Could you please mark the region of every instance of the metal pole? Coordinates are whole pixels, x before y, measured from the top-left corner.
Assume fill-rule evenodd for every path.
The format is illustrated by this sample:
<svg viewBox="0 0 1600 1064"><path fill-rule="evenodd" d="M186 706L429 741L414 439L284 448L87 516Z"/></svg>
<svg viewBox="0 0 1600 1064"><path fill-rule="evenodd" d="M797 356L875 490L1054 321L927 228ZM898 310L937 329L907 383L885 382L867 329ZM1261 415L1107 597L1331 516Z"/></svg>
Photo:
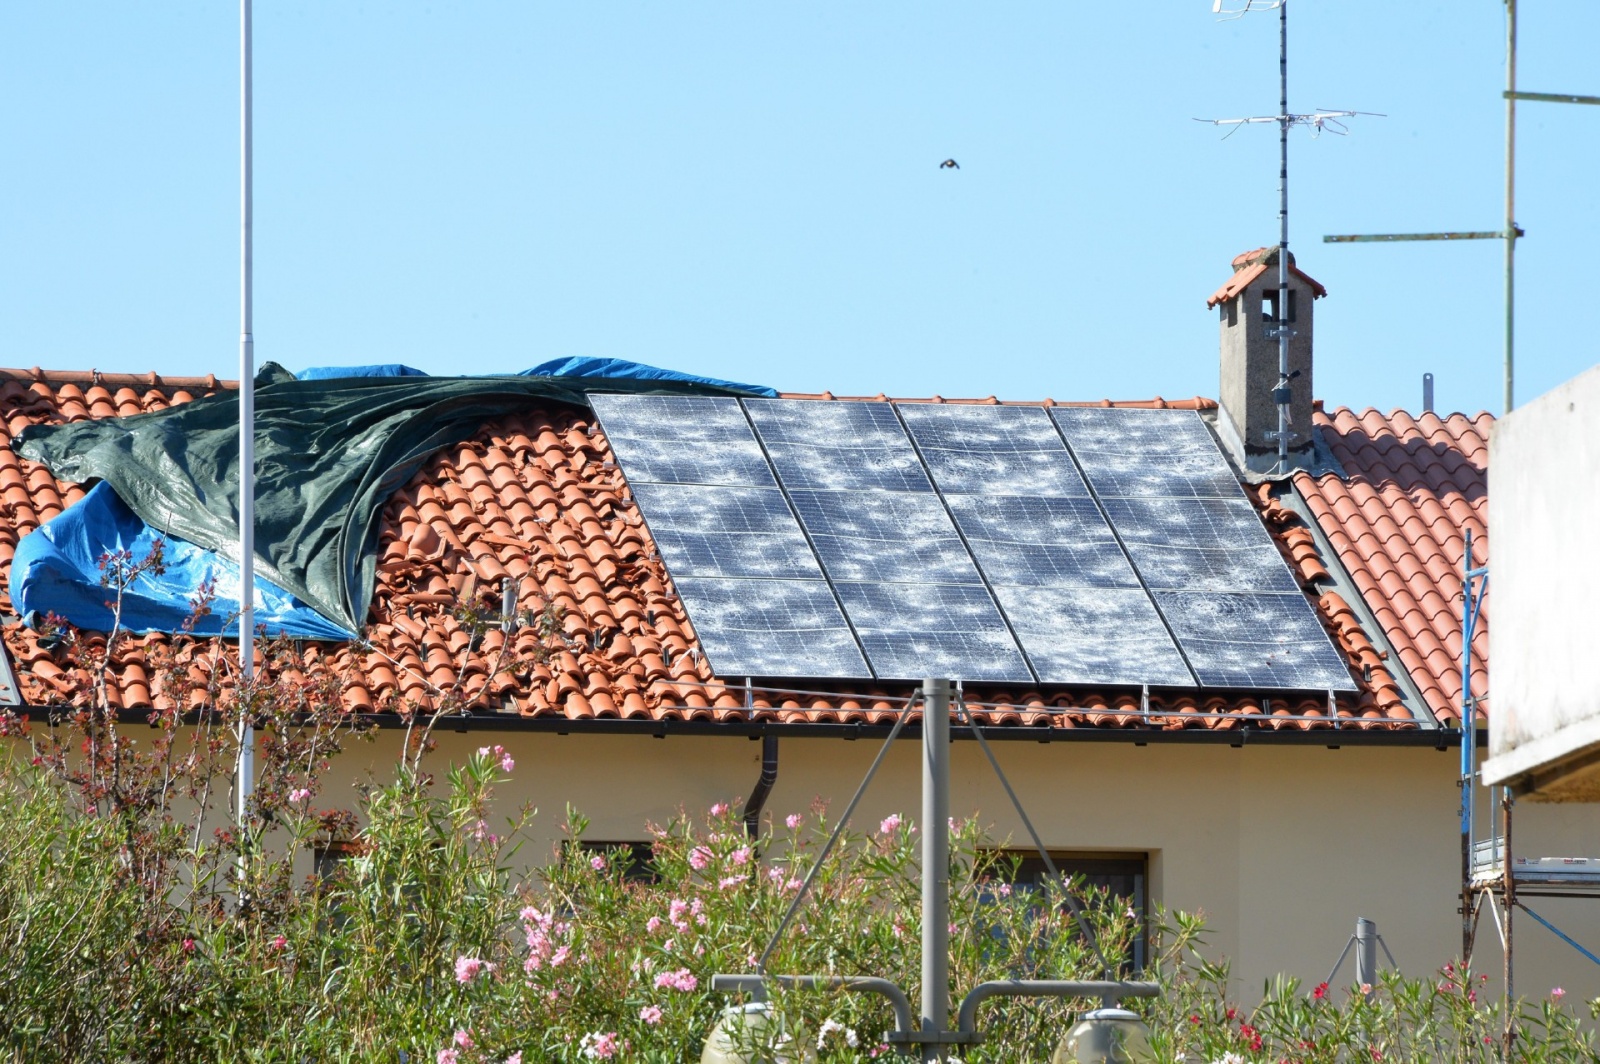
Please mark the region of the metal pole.
<svg viewBox="0 0 1600 1064"><path fill-rule="evenodd" d="M1516 905L1516 895L1512 854L1512 792L1508 786L1501 789L1501 798L1504 848L1503 852L1504 870L1503 885L1505 908L1504 945L1504 1058L1507 1064L1512 1060L1516 1031L1513 1013L1514 993L1514 966L1513 911Z"/></svg>
<svg viewBox="0 0 1600 1064"><path fill-rule="evenodd" d="M1356 981L1358 987L1377 985L1377 932L1375 922L1368 919L1358 917L1355 930L1356 953Z"/></svg>
<svg viewBox="0 0 1600 1064"><path fill-rule="evenodd" d="M1514 399L1514 257L1517 235L1514 206L1515 170L1517 11L1516 0L1506 0L1506 47L1507 61L1505 211L1505 290L1504 387L1503 412L1508 413L1513 409Z"/></svg>
<svg viewBox="0 0 1600 1064"><path fill-rule="evenodd" d="M241 39L241 313L239 397L240 428L239 433L240 613L239 618L241 711L248 711L248 697L254 676L253 647L254 537L254 399L253 316L252 59L252 0L240 0ZM245 822L254 785L253 728L246 714L239 721L239 748L236 778L237 819L241 825Z"/></svg>
<svg viewBox="0 0 1600 1064"><path fill-rule="evenodd" d="M1473 834L1476 720L1475 708L1471 696L1471 658L1473 587L1473 547L1471 528L1465 531L1463 574L1462 652L1460 713L1461 743L1460 768L1461 805L1460 809L1461 865L1462 963L1469 974L1472 953L1474 901L1472 887L1474 844Z"/></svg>
<svg viewBox="0 0 1600 1064"><path fill-rule="evenodd" d="M1278 297L1277 320L1279 359L1278 404L1277 442L1278 446L1278 473L1289 472L1289 404L1285 393L1289 385L1289 325L1288 146L1291 121L1288 110L1287 37L1287 0L1280 4L1280 104L1279 112L1280 138L1280 236L1278 270Z"/></svg>
<svg viewBox="0 0 1600 1064"><path fill-rule="evenodd" d="M921 1026L925 1033L944 1033L948 1027L950 1006L948 959L949 916L948 869L950 683L947 679L924 679L922 785L922 909ZM924 1043L920 1054L923 1062L944 1061L943 1045Z"/></svg>

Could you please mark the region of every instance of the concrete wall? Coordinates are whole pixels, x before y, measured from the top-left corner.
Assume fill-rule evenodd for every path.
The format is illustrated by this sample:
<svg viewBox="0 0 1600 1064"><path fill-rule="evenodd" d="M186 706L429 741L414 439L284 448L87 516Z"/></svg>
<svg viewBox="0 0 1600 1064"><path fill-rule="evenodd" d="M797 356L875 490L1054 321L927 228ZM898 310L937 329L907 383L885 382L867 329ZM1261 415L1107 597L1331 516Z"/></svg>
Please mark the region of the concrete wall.
<svg viewBox="0 0 1600 1064"><path fill-rule="evenodd" d="M1236 993L1256 998L1264 980L1283 972L1314 983L1326 977L1360 916L1375 920L1404 972L1422 976L1456 955L1460 949L1457 751L1422 748L1229 747L1111 742L1005 742L993 745L1044 839L1054 849L1149 853L1151 899L1168 907L1206 913L1212 954L1233 959ZM534 860L553 852L568 802L591 818L590 839L620 841L644 839L646 823L748 795L759 773L760 743L741 738L446 733L435 758L462 759L483 742L503 742L517 757L515 780L500 796L507 810L529 803L538 808L526 854ZM878 749L877 741L783 738L779 780L767 807L769 818L805 810L819 794L840 811ZM1517 984L1521 993L1540 995L1556 984L1585 997L1600 996L1600 969L1524 916L1517 917ZM1516 852L1529 855L1600 855L1600 809L1523 804L1516 809ZM974 814L1016 845L1026 846L1026 835L975 743L958 740L952 747L953 813ZM917 816L920 784L916 742L906 740L888 759L858 811L858 826L870 828L890 812ZM1600 900L1529 900L1537 910L1592 949L1600 948ZM357 746L335 770L335 777L366 765L382 778L398 741L387 733L376 746ZM1486 918L1479 935L1478 969L1498 973L1501 957L1493 926ZM339 786L328 787L328 801L339 800Z"/></svg>
<svg viewBox="0 0 1600 1064"><path fill-rule="evenodd" d="M1490 658L1492 665L1489 760L1483 767L1486 781L1508 780L1551 800L1600 801L1600 592L1600 567L1594 563L1600 532L1600 366L1596 367L1499 420L1491 433L1489 519L1492 544Z"/></svg>

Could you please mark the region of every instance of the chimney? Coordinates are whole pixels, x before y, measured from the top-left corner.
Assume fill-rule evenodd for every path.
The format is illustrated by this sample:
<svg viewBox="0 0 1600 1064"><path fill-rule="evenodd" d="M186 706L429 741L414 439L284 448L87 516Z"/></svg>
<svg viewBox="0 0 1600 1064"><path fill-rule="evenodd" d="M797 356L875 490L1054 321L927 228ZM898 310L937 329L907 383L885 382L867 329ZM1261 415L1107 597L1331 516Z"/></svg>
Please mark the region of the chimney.
<svg viewBox="0 0 1600 1064"><path fill-rule="evenodd" d="M1277 463L1277 441L1272 435L1278 429L1278 408L1273 393L1279 382L1279 343L1274 331L1282 321L1292 330L1289 346L1290 397L1289 456L1293 468L1308 468L1312 465L1313 329L1313 302L1326 294L1326 288L1297 268L1292 251L1289 255L1289 281L1287 307L1279 307L1277 247L1248 251L1232 260L1233 276L1207 300L1208 307L1220 308L1220 397L1219 435L1243 469L1260 473L1272 472Z"/></svg>

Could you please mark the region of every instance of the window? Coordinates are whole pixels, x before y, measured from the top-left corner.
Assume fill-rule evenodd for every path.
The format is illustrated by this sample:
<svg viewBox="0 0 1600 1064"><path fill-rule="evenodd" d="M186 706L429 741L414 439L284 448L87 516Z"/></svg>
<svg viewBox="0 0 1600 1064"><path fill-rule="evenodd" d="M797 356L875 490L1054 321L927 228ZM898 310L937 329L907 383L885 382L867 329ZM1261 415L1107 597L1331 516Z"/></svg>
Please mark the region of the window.
<svg viewBox="0 0 1600 1064"><path fill-rule="evenodd" d="M1081 881L1091 889L1106 891L1132 909L1141 927L1148 928L1147 853L1094 854L1052 851L1050 855L1059 873ZM999 856L1016 859L1015 874L1009 872L1010 861L1005 861L991 872L992 878L1007 878L1015 889L1036 889L1048 876L1047 868L1036 851L1007 850ZM1136 937L1127 963L1133 972L1141 971L1146 963L1147 933Z"/></svg>
<svg viewBox="0 0 1600 1064"><path fill-rule="evenodd" d="M578 844L582 853L604 855L614 861L619 859L625 861L624 877L626 881L644 884L654 884L660 882L660 876L654 862L653 843L626 841L597 841L583 840Z"/></svg>

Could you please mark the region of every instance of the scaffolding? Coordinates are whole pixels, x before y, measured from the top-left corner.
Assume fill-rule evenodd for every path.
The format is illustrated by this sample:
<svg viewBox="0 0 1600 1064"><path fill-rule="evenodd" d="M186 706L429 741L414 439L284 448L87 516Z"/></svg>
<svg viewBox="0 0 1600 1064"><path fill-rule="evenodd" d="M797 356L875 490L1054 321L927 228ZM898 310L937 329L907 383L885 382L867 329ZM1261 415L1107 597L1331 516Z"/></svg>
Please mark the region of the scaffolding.
<svg viewBox="0 0 1600 1064"><path fill-rule="evenodd" d="M1514 912L1519 909L1589 960L1600 966L1600 958L1527 905L1524 897L1600 898L1600 857L1516 857L1513 852L1513 821L1514 795L1510 787L1491 788L1487 829L1480 838L1475 816L1477 779L1478 705L1486 696L1473 694L1471 685L1472 641L1478 629L1489 579L1488 565L1475 566L1471 530L1466 533L1463 572L1463 589L1460 717L1461 725L1461 886L1459 911L1462 918L1462 978L1470 981L1477 934L1485 908L1489 912L1503 952L1504 1050L1509 1059L1515 1031L1511 1009L1514 995Z"/></svg>

